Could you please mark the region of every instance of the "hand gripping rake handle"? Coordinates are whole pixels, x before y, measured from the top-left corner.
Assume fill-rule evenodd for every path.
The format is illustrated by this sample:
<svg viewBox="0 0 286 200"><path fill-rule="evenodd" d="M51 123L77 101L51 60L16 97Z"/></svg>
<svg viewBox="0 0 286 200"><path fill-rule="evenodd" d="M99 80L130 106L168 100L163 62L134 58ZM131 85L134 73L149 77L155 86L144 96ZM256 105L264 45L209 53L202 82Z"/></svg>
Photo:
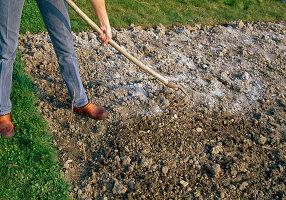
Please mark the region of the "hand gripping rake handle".
<svg viewBox="0 0 286 200"><path fill-rule="evenodd" d="M185 90L182 86L170 81L156 72L152 69L148 67L141 62L130 54L124 49L119 46L115 41L111 39L108 43L121 53L127 58L142 69L150 74L154 77L161 81L162 83L171 88L175 90L180 90L187 96L188 96L187 92ZM102 34L103 32L84 12L71 0L65 0L73 10L79 14L98 34Z"/></svg>

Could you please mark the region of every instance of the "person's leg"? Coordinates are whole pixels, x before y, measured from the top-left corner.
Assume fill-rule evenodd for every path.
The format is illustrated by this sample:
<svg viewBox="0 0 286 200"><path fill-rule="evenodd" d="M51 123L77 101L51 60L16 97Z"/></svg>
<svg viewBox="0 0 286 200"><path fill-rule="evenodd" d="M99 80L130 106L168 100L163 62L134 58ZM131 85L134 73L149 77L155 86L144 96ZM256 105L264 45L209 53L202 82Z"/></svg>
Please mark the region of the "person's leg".
<svg viewBox="0 0 286 200"><path fill-rule="evenodd" d="M17 49L18 37L19 31L20 21L24 0L0 0L0 115L4 115L11 112L11 103L9 98L11 90L13 64L15 57Z"/></svg>
<svg viewBox="0 0 286 200"><path fill-rule="evenodd" d="M10 115L11 109L10 94L11 90L12 78L13 63L16 55L18 39L19 31L20 21L24 0L0 0L0 133L1 137L7 139L11 138L14 134L14 130Z"/></svg>
<svg viewBox="0 0 286 200"><path fill-rule="evenodd" d="M64 0L37 0L38 5L47 29L51 38L58 60L62 76L67 86L71 99L73 98L73 94L75 90L75 98L74 107L80 107L86 105L88 102L88 100L81 81L79 73L79 68L77 58L75 53L71 30L69 17L67 5Z"/></svg>

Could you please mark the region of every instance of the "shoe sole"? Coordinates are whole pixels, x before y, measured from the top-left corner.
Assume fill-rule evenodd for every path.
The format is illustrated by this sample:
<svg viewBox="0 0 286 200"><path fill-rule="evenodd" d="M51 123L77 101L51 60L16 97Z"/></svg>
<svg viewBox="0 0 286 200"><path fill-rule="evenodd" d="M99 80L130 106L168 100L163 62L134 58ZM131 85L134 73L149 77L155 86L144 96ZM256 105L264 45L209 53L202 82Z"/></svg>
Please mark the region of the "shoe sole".
<svg viewBox="0 0 286 200"><path fill-rule="evenodd" d="M13 128L9 131L4 133L0 133L2 138L5 139L9 139L14 136L14 127L11 127Z"/></svg>

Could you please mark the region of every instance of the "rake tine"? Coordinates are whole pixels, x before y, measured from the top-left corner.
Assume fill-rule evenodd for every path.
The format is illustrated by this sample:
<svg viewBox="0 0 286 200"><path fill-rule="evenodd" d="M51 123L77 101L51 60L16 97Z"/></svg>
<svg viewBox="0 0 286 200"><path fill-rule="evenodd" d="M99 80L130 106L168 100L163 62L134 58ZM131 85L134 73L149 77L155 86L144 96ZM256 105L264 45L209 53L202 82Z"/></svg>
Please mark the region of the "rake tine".
<svg viewBox="0 0 286 200"><path fill-rule="evenodd" d="M174 89L172 90L176 91L170 95L171 98L176 97L178 97L174 99L182 99L177 101L179 102L176 102L176 105L181 106L188 103L190 101L190 97L189 95L183 86L176 83L172 82L169 81L167 85L168 87ZM180 92L180 95L176 95L178 94L176 92Z"/></svg>

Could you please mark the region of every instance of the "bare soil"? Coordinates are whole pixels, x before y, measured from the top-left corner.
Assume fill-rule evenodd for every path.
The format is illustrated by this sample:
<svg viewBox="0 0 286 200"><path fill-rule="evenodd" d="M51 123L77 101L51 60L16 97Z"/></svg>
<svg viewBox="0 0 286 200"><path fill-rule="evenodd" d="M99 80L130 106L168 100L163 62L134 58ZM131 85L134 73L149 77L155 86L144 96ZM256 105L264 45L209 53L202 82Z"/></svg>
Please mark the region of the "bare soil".
<svg viewBox="0 0 286 200"><path fill-rule="evenodd" d="M60 74L52 45L47 33L35 34L28 33L20 36L19 47L23 54L23 59L27 65L26 70L34 79L35 89L40 99L37 106L49 124L54 140L54 144L60 152L59 160L62 164L63 175L72 185L70 191L72 196L77 199L286 199L286 179L285 175L286 145L286 23L245 23L239 21L223 26L187 26L167 28L161 25L147 30L132 26L128 29L113 30L114 40L137 58L169 79L183 85L191 96L191 101L184 106L176 106L168 94L170 90L131 63L110 46L102 47L95 34L90 32L74 33L74 41L80 65L80 72L85 89L91 102L104 106L110 113L106 120L95 121L73 113L71 128L69 122L71 109L70 98Z"/></svg>

